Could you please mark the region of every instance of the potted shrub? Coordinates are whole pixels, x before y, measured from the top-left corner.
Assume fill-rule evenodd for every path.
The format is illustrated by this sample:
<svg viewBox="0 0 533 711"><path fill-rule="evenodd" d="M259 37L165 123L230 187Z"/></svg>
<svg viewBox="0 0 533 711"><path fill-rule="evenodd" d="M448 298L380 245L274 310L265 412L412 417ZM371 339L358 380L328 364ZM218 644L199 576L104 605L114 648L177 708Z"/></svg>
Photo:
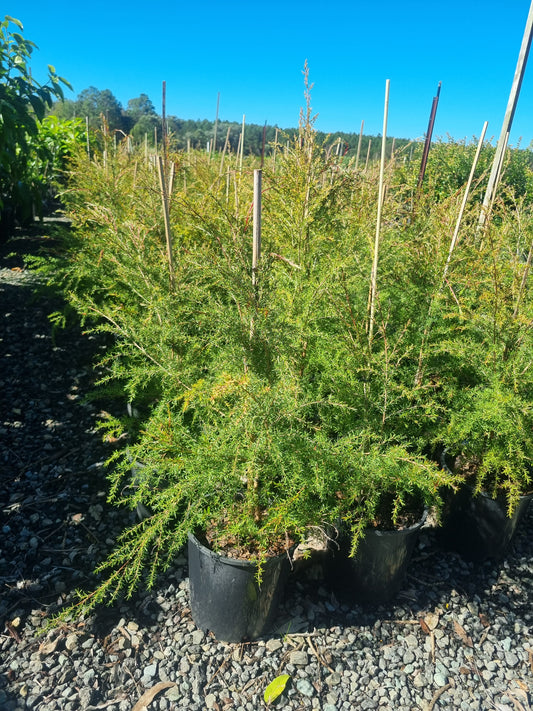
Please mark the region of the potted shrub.
<svg viewBox="0 0 533 711"><path fill-rule="evenodd" d="M450 503L445 520L446 538L451 545L469 559L480 560L488 557L499 558L504 554L522 516L526 511L533 494L532 460L533 444L533 413L531 403L512 390L504 388L501 382L479 387L457 395L445 434L447 450L453 455L455 472L461 477L463 484L461 491Z"/></svg>

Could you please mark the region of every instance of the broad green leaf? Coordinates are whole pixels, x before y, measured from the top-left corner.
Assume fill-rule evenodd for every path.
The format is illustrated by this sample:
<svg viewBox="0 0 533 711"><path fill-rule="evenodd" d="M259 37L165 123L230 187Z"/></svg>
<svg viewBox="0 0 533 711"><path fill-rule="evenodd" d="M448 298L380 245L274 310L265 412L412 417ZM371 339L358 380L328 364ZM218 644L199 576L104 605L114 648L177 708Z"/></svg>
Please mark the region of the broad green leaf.
<svg viewBox="0 0 533 711"><path fill-rule="evenodd" d="M21 29L19 30L23 30L23 26L21 22L17 19L12 17L13 16L6 15L5 18L6 21L11 22L18 26Z"/></svg>
<svg viewBox="0 0 533 711"><path fill-rule="evenodd" d="M267 705L271 704L274 701L283 693L290 678L290 675L284 674L277 677L269 684L265 690L264 695L264 700Z"/></svg>

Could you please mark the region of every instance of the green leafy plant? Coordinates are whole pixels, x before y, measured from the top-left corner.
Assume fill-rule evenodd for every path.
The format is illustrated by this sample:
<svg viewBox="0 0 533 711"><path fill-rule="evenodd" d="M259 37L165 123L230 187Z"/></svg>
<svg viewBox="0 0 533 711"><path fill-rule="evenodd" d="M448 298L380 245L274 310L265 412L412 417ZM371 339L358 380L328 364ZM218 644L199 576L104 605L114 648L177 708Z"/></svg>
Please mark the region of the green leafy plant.
<svg viewBox="0 0 533 711"><path fill-rule="evenodd" d="M4 210L4 223L7 219L6 209L11 210L11 219L17 214L22 220L31 216L31 203L37 187L27 175L32 173L30 163L35 158L31 140L38 135L40 124L44 117L46 108L51 106L55 98L63 98L62 85L69 86L68 82L57 74L53 66L48 65L48 82L40 85L31 75L29 62L36 45L21 35L23 28L21 21L6 15L0 26L0 102L2 109L0 115L0 205Z"/></svg>

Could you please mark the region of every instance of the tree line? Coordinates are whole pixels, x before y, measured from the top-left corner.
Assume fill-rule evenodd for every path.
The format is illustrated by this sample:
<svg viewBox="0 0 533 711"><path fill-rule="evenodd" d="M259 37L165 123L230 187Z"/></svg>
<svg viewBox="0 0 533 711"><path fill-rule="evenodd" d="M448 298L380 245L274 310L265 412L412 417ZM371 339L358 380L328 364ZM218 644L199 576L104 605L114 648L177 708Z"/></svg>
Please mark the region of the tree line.
<svg viewBox="0 0 533 711"><path fill-rule="evenodd" d="M49 112L61 119L87 118L92 129L100 129L104 120L109 132L130 136L137 144L146 141L152 146L162 138L162 120L149 97L143 93L129 100L125 109L109 89L100 90L94 87L89 87L81 92L75 100L57 101ZM235 153L239 146L242 124L235 121L213 121L206 119L185 119L167 115L165 128L173 147L181 150L213 148L216 127L216 150L223 150L227 140L227 149ZM381 151L381 136L362 135L360 148L358 133L340 132L329 134L317 131L317 139L342 155L355 156L359 148L361 162L378 159ZM243 151L246 155L268 153L274 141L280 142L291 141L298 132L298 128L281 128L275 125L261 125L250 123L245 126ZM394 143L394 151L403 149L411 142L407 139L391 139L387 148L390 154Z"/></svg>

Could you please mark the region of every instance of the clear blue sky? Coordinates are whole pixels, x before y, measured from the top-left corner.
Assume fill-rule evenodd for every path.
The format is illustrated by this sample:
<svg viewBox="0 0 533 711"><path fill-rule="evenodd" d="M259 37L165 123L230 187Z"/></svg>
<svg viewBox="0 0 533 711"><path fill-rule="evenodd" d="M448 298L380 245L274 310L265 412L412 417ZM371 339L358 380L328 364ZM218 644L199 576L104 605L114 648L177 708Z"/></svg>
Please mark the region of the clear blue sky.
<svg viewBox="0 0 533 711"><path fill-rule="evenodd" d="M297 125L300 108L304 103L302 71L305 59L309 61L313 111L318 113L317 128L329 133L338 130L359 132L362 119L365 123L364 133L377 134L382 131L385 82L390 79L388 135L419 139L426 131L431 104L440 80L442 85L434 137L464 139L480 135L484 120L489 122L487 137L499 137L530 5L529 0L452 0L445 2L426 0L384 0L378 3L338 0L278 1L229 0L225 2L172 0L116 2L65 0L8 0L4 10L24 23L24 36L39 46L32 59L33 74L40 79L48 62L73 84L72 98L88 86L111 90L125 108L129 99L146 92L160 113L162 80L167 85L167 114L185 118L215 118L218 91L220 95L220 119L227 120L267 123L286 128ZM511 143L526 146L533 140L533 54L532 50L511 135Z"/></svg>

